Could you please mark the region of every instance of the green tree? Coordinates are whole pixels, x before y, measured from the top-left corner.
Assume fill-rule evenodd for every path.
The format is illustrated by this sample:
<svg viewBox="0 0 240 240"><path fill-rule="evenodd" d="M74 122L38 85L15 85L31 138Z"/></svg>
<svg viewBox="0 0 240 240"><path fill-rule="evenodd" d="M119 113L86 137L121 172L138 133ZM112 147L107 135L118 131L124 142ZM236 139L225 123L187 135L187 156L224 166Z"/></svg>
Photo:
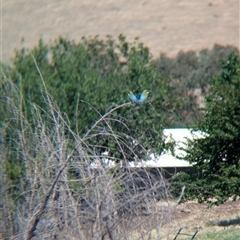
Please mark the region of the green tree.
<svg viewBox="0 0 240 240"><path fill-rule="evenodd" d="M161 75L154 65L148 48L136 39L133 43L127 42L124 36L120 35L117 41L108 36L105 40L101 40L97 37L90 39L84 38L78 43L61 38L57 39L53 45L47 46L40 40L39 45L30 51L25 48L17 52L13 62L14 67L12 80L20 90L22 97L22 109L30 122L34 124L31 102L41 107L43 115L47 108L44 97L45 89L41 76L44 80L47 90L56 102L60 109L65 115L71 127L77 134L86 139L86 144L95 148L94 152L98 154L106 149L111 149L110 153L119 159L124 158L120 152L129 153L127 160L133 160L136 156L143 157L148 149L159 153L166 147L162 138L162 131L164 127L171 125L172 121L169 117L169 112L174 110L175 104L172 89L169 84L170 79ZM144 89L150 90L150 95L147 101L139 108L130 102L127 95L128 91L132 90L139 95ZM115 107L123 104L123 106L117 109L107 116L93 131L89 131L101 117ZM119 142L117 143L113 132L118 138ZM133 139L137 139L139 144L133 141ZM101 136L95 133L102 132ZM86 137L86 133L91 134ZM126 149L135 149L130 151Z"/></svg>
<svg viewBox="0 0 240 240"><path fill-rule="evenodd" d="M235 54L231 54L227 60L222 62L222 71L220 75L214 78L210 83L209 95L206 98L205 116L198 124L196 130L200 131L204 133L204 137L189 142L186 160L193 163L196 173L188 178L189 185L188 190L189 197L197 197L200 202L205 202L222 203L230 197L236 198L240 196L240 61L239 56Z"/></svg>

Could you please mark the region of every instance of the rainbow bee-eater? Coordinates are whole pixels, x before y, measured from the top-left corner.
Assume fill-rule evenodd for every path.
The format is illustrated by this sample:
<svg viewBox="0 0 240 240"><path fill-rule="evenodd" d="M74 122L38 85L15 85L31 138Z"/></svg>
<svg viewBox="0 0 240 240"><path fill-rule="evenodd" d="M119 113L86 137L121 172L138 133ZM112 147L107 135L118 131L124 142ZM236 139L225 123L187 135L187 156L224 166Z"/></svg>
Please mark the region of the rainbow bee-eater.
<svg viewBox="0 0 240 240"><path fill-rule="evenodd" d="M135 103L139 106L146 100L149 94L149 91L148 90L144 90L138 97L131 91L128 93L128 97Z"/></svg>

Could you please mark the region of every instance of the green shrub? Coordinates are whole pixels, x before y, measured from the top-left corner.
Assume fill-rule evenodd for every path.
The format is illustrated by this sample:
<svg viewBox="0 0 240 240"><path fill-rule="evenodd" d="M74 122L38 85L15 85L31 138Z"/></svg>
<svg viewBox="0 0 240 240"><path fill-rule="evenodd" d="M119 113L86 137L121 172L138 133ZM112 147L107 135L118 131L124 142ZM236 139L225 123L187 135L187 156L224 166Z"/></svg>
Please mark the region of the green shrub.
<svg viewBox="0 0 240 240"><path fill-rule="evenodd" d="M196 129L207 134L202 138L189 141L186 158L184 159L192 163L197 173L187 177L185 180L189 185L188 191L191 192L191 197L197 198L200 202L207 201L205 202L223 203L231 197L235 200L239 197L240 175L240 149L239 147L240 141L240 61L239 56L235 54L231 54L227 60L222 62L222 72L210 82L210 87L209 92L206 98L206 104L204 118L198 122Z"/></svg>
<svg viewBox="0 0 240 240"><path fill-rule="evenodd" d="M160 72L155 69L148 49L136 39L135 43L128 43L125 37L120 35L117 42L108 36L106 40L101 40L97 37L90 39L83 38L78 44L60 37L52 46L46 46L41 39L39 45L31 50L24 49L17 51L14 59L12 73L7 75L21 92L21 108L30 123L34 124L32 102L40 107L43 113L46 112L46 103L43 97L46 91L53 97L60 109L65 115L73 131L84 137L88 135L89 147L94 146L97 154L109 149L110 155L122 160L123 156L120 152L126 153L128 149L134 147L135 153L128 151L128 162L136 159L136 151L139 158L145 156L142 145L147 149L159 153L165 148L162 138L162 129L166 126L171 126L172 120L169 116L169 112L176 107L169 82L169 78L162 77ZM130 89L139 95L144 89L150 90L149 98L140 108L130 103L127 94ZM88 131L106 112L122 104L126 104L107 115L107 119L98 126L98 131L102 131L102 136L94 135L94 131ZM121 144L117 144L110 131L118 133ZM132 141L138 138L138 143ZM133 137L126 139L126 135Z"/></svg>

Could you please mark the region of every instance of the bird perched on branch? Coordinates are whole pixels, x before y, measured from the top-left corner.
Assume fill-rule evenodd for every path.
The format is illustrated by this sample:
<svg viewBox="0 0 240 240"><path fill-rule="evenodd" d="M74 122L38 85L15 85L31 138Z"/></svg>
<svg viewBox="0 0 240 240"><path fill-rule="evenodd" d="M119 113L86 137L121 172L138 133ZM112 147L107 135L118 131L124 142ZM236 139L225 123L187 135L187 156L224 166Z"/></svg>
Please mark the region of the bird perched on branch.
<svg viewBox="0 0 240 240"><path fill-rule="evenodd" d="M128 97L135 103L139 106L147 99L149 92L150 91L144 90L137 98L136 96L131 90L128 94Z"/></svg>

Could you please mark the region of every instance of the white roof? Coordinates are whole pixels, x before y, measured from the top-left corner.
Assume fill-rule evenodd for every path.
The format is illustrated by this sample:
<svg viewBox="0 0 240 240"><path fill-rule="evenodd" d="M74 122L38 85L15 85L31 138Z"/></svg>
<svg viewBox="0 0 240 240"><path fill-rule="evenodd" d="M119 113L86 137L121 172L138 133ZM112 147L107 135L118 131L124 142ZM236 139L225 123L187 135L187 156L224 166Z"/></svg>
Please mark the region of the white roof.
<svg viewBox="0 0 240 240"><path fill-rule="evenodd" d="M149 160L145 161L131 162L128 164L132 167L184 167L188 167L193 166L188 162L177 158L177 156L182 157L186 154L185 151L181 150L180 148L185 146L187 139L191 139L203 137L204 135L203 133L199 132L194 132L194 134L192 134L191 129L183 128L176 128L172 129L164 129L163 133L166 139L165 140L166 142L170 141L174 141L176 144L174 149L174 153L176 155L174 157L171 152L167 151L158 156L154 156L154 154L150 154L149 156ZM115 162L109 160L106 156L105 163L107 166L112 167L115 165ZM91 163L92 167L96 167L101 163L93 162L95 163ZM108 155L108 151L102 155Z"/></svg>
<svg viewBox="0 0 240 240"><path fill-rule="evenodd" d="M187 153L179 148L186 146L185 145L187 139L199 138L204 136L204 134L199 132L194 132L194 134L192 134L191 129L183 128L175 128L173 129L164 129L163 133L164 133L167 142L172 140L176 142L176 145L174 149L175 156L174 157L170 151L168 151L163 153L159 156L155 157L153 153L149 155L149 160L147 161L142 161L137 163L131 163L131 166L140 167L186 167L193 166L188 162L177 158L177 156L182 157Z"/></svg>

